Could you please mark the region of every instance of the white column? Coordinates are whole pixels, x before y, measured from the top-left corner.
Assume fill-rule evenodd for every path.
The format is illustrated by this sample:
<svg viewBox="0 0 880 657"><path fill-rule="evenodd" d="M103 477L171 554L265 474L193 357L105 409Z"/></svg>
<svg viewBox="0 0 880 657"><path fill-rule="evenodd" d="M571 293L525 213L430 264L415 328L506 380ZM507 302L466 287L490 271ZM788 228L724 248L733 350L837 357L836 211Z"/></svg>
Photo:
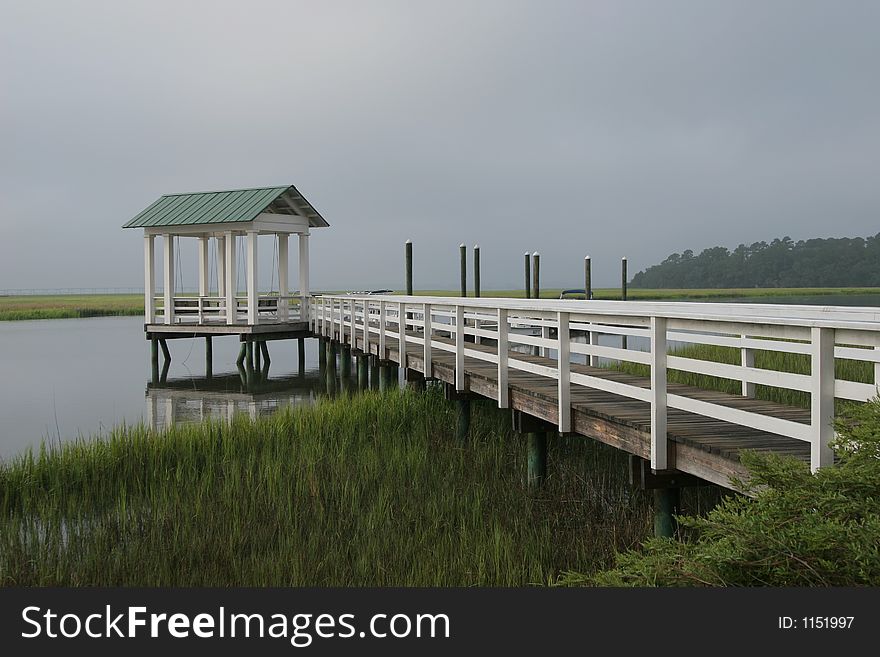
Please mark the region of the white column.
<svg viewBox="0 0 880 657"><path fill-rule="evenodd" d="M811 425L812 432L811 451L811 469L814 473L819 468L833 464L834 453L829 444L835 436L833 423L834 415L835 362L834 357L835 329L812 327L811 332Z"/></svg>
<svg viewBox="0 0 880 657"><path fill-rule="evenodd" d="M258 233L250 230L247 234L246 256L247 262L247 286L248 308L248 325L254 325L258 324L258 289L257 285L258 259L258 248L257 243Z"/></svg>
<svg viewBox="0 0 880 657"><path fill-rule="evenodd" d="M651 437L650 456L651 468L655 470L666 470L668 466L667 441L667 353L666 318L658 317L652 317L650 326L651 366L650 378L651 384L651 394L650 423Z"/></svg>
<svg viewBox="0 0 880 657"><path fill-rule="evenodd" d="M226 314L227 324L232 324L236 323L237 310L235 297L236 293L236 235L231 231L226 233L225 240L225 286Z"/></svg>
<svg viewBox="0 0 880 657"><path fill-rule="evenodd" d="M145 234L144 245L144 267L145 277L144 294L145 316L145 323L150 324L154 322L155 316L155 279L154 266L155 236Z"/></svg>
<svg viewBox="0 0 880 657"><path fill-rule="evenodd" d="M209 282L209 245L207 236L199 236L198 241L199 273L199 296L204 297L208 296Z"/></svg>
<svg viewBox="0 0 880 657"><path fill-rule="evenodd" d="M218 297L225 297L225 264L226 260L225 243L225 237L219 235L216 239L216 257L217 267L218 289Z"/></svg>
<svg viewBox="0 0 880 657"><path fill-rule="evenodd" d="M309 237L308 233L299 233L299 284L301 303L310 296L309 278ZM307 304L303 306L307 313ZM302 317L301 320L307 320L307 317Z"/></svg>
<svg viewBox="0 0 880 657"><path fill-rule="evenodd" d="M571 431L571 392L570 369L570 315L566 312L557 312L558 344L558 429L560 433L567 433Z"/></svg>
<svg viewBox="0 0 880 657"><path fill-rule="evenodd" d="M164 243L164 324L174 324L174 303L173 299L174 293L174 235L167 233L163 235Z"/></svg>
<svg viewBox="0 0 880 657"><path fill-rule="evenodd" d="M278 303L278 318L282 321L287 321L289 316L288 310L289 304L289 300L282 298L289 295L288 268L288 233L282 233L277 235L278 243L279 281L279 294L281 298Z"/></svg>

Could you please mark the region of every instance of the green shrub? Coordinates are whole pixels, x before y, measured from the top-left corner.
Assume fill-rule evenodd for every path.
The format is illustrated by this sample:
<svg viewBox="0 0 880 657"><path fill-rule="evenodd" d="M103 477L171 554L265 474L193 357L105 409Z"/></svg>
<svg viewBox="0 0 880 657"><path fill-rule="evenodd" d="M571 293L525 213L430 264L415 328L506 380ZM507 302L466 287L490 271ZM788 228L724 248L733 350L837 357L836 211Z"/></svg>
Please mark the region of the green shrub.
<svg viewBox="0 0 880 657"><path fill-rule="evenodd" d="M835 449L838 462L812 475L805 464L791 458L774 455L745 454L743 460L752 474L747 490L755 497L737 496L728 497L704 517L679 517L686 540L649 539L640 550L619 554L615 569L590 576L568 573L560 583L619 586L843 586L880 584L880 399L851 409L838 422Z"/></svg>

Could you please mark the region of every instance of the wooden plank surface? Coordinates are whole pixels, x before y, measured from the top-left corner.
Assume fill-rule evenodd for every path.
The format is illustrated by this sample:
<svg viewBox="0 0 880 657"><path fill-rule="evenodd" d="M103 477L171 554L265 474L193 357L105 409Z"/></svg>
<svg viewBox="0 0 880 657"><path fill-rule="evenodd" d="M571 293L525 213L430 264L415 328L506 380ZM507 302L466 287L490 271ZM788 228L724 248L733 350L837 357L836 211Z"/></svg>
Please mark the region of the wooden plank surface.
<svg viewBox="0 0 880 657"><path fill-rule="evenodd" d="M668 409L667 424L669 466L723 486L731 487L729 477L747 479L747 473L739 460L743 449L784 454L809 462L809 445L805 442L675 409ZM595 439L644 458L650 455L650 407L648 403L577 385L571 385L572 432ZM509 369L509 404L511 408L525 412L553 424L558 422L558 391L555 379L513 369ZM668 393L806 424L811 420L809 410L669 382ZM432 351L432 372L424 372L423 347L408 339L405 366L451 384L455 384L455 354L435 347ZM467 355L465 361L465 389L491 399L497 399L497 366ZM648 378L572 362L570 371L647 389L651 386ZM371 336L369 352L399 364L398 339L386 336L385 353L379 355L377 336ZM510 352L510 359L556 368L554 359L519 352ZM494 346L469 343L467 349L495 354ZM433 341L453 345L452 340L435 336ZM363 338L359 334L353 347L363 349ZM409 332L411 338L420 338L420 334Z"/></svg>

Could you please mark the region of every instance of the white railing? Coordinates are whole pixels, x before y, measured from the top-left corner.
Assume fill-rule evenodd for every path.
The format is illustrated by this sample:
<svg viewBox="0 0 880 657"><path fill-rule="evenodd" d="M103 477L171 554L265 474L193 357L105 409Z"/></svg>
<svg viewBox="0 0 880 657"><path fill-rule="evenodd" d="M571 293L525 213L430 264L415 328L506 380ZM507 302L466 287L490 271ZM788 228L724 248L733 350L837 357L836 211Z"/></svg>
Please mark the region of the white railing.
<svg viewBox="0 0 880 657"><path fill-rule="evenodd" d="M310 326L313 332L353 344L352 335L363 341L365 351L374 343L384 357L387 339L399 340L399 362L406 363L406 353L421 352L426 376L432 375L432 355L440 350L454 354L456 389L465 390L465 357L497 365L498 407L508 408L509 370L516 370L554 379L558 382L558 427L561 432L571 431L571 391L576 385L650 403L651 433L651 468L667 469L667 409L671 408L810 443L812 470L832 463L834 398L865 402L877 395L880 378L880 308L825 307L748 304L621 302L430 297L327 295L310 300ZM743 396L753 396L757 384L807 393L810 397L810 423L795 421L707 399L670 393L667 389L667 369L725 378L741 382ZM593 373L571 370L572 355L584 356L584 363L596 366L604 359L636 363L650 367L649 385L644 388ZM740 365L667 354L669 342L733 347L741 351ZM803 355L809 359L809 374L758 368L754 365L755 350ZM866 362L873 367L874 384L835 378L835 358ZM624 336L641 339L642 349L600 344L600 336ZM540 353L546 360L525 359L517 348ZM495 340L497 349L486 349L486 340Z"/></svg>
<svg viewBox="0 0 880 657"><path fill-rule="evenodd" d="M216 296L173 296L173 324L225 324L227 319L226 297ZM257 301L258 321L281 322L304 320L301 310L307 307L307 298L296 295L260 294ZM236 295L235 300L235 322L246 322L248 317L248 298L244 295ZM164 296L156 296L154 300L156 321L164 318Z"/></svg>

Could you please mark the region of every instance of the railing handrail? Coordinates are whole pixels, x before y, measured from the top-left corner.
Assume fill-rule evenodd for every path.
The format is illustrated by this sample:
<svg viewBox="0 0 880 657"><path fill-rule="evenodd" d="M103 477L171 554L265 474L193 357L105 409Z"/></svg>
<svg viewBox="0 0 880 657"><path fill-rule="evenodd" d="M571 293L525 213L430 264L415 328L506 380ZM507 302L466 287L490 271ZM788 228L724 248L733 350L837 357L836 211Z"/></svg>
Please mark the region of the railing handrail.
<svg viewBox="0 0 880 657"><path fill-rule="evenodd" d="M726 322L761 325L796 325L803 328L839 328L873 332L880 332L880 307L818 306L804 306L777 304L704 303L690 302L602 301L539 299L450 297L390 295L337 295L323 294L320 299L381 301L393 303L420 304L493 310L503 308L509 311L527 312L532 311L552 313L567 312L577 315L609 316L616 318L639 318L662 317L668 319L715 322Z"/></svg>

